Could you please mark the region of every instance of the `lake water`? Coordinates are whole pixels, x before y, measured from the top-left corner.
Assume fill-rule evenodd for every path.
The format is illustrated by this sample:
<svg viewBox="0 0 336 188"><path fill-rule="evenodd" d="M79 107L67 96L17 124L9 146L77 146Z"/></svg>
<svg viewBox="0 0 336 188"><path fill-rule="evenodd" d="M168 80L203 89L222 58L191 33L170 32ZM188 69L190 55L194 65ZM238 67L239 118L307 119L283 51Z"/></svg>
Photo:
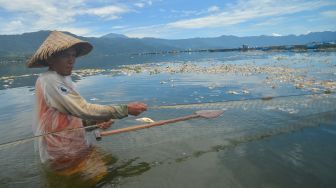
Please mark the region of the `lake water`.
<svg viewBox="0 0 336 188"><path fill-rule="evenodd" d="M100 182L93 184L91 180L84 176L73 176L65 177L57 176L41 165L38 154L34 149L34 139L25 139L33 136L31 128L32 124L34 97L34 83L37 77L38 70L25 71L22 63L1 65L0 85L0 120L1 124L0 143L9 143L0 145L0 187L164 187L328 187L336 187L336 94L336 52L307 52L303 53L251 51L247 52L164 54L158 55L91 58L79 60L73 77L78 90L84 98L93 103L106 104L117 104L135 101L143 101L150 106L149 110L138 117L130 117L116 121L110 129L116 129L142 123L134 119L141 117L148 117L156 121L188 115L198 110L217 109L226 111L220 117L212 119L199 118L158 127L105 137L100 141L96 141L93 132L87 132L91 142L109 162L107 165L108 173ZM18 143L14 141L24 139Z"/></svg>

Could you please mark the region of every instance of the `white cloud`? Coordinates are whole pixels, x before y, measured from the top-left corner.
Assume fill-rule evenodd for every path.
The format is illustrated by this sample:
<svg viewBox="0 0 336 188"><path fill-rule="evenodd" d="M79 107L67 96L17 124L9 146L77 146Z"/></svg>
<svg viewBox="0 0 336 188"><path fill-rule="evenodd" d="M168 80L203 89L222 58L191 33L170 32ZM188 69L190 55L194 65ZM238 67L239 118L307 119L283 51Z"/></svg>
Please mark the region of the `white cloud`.
<svg viewBox="0 0 336 188"><path fill-rule="evenodd" d="M142 8L146 5L143 3L135 3L134 5L140 8Z"/></svg>
<svg viewBox="0 0 336 188"><path fill-rule="evenodd" d="M283 35L276 33L272 33L272 36L278 37Z"/></svg>
<svg viewBox="0 0 336 188"><path fill-rule="evenodd" d="M222 28L228 30L230 26L236 26L235 29L240 28L238 24L250 21L262 20L266 18L266 21L254 24L256 26L268 26L283 22L293 14L307 11L311 11L333 4L324 0L316 1L306 1L300 0L294 1L284 0L286 1L266 0L259 1L240 1L236 4L231 4L219 9L216 13L209 10L217 10L217 8L210 8L196 12L194 11L175 11L175 15L179 13L199 15L199 18L183 19L168 23L123 29L118 32L123 33L130 37L149 37L170 38L180 32L188 33L188 31L200 31L206 29L211 29L213 30ZM206 10L207 16L200 16L200 12L204 13Z"/></svg>
<svg viewBox="0 0 336 188"><path fill-rule="evenodd" d="M7 24L4 24L2 28L2 31L5 33L9 33L9 34L13 32L11 31L18 31L18 30L20 31L24 29L24 27L23 23L19 20L13 20L15 21L11 21Z"/></svg>
<svg viewBox="0 0 336 188"><path fill-rule="evenodd" d="M150 0L148 0L146 1L148 5L152 5L152 1Z"/></svg>
<svg viewBox="0 0 336 188"><path fill-rule="evenodd" d="M130 9L129 9L125 7L111 5L109 6L94 8L92 8L84 10L81 11L80 14L84 14L93 15L105 18L114 19L120 18L119 17L119 15L125 13L130 12Z"/></svg>
<svg viewBox="0 0 336 188"><path fill-rule="evenodd" d="M113 26L112 29L123 29L127 27L128 26L119 25L115 25L117 26Z"/></svg>
<svg viewBox="0 0 336 188"><path fill-rule="evenodd" d="M125 34L127 36L131 38L135 38L152 37L158 37L162 38L164 33L165 33L171 29L166 26L167 25L161 24L162 25L157 25L141 27L131 28L122 29L121 32Z"/></svg>
<svg viewBox="0 0 336 188"><path fill-rule="evenodd" d="M311 31L309 30L304 33L307 34L311 33Z"/></svg>
<svg viewBox="0 0 336 188"><path fill-rule="evenodd" d="M0 26L0 34L9 34L27 32L39 30L50 30L66 28L79 35L86 33L90 33L88 28L77 27L76 25L77 17L83 15L95 16L106 20L117 19L122 15L132 11L125 5L120 4L89 8L85 3L85 0L74 0L70 1L62 0L50 0L46 1L42 0L0 0L0 13L5 14L11 14L12 16L5 19L1 19Z"/></svg>
<svg viewBox="0 0 336 188"><path fill-rule="evenodd" d="M332 10L330 11L326 11L322 12L322 15L333 18L336 18L336 10Z"/></svg>
<svg viewBox="0 0 336 188"><path fill-rule="evenodd" d="M208 8L208 12L217 12L221 9L217 6L212 6Z"/></svg>
<svg viewBox="0 0 336 188"><path fill-rule="evenodd" d="M134 3L134 6L141 8L145 7L147 5L151 6L153 3L151 0L141 0L140 2Z"/></svg>
<svg viewBox="0 0 336 188"><path fill-rule="evenodd" d="M90 35L92 36L91 30L87 28L71 27L59 27L58 30L65 31L69 31L67 32L73 33L77 35L84 36L82 35L86 36Z"/></svg>
<svg viewBox="0 0 336 188"><path fill-rule="evenodd" d="M254 26L263 26L261 27L268 26L272 26L277 25L285 21L287 21L285 20L290 18L282 17L274 17L269 19L268 19L259 23L254 24Z"/></svg>
<svg viewBox="0 0 336 188"><path fill-rule="evenodd" d="M152 0L141 0L141 4L142 3L146 4L150 6L154 3L153 2Z"/></svg>
<svg viewBox="0 0 336 188"><path fill-rule="evenodd" d="M242 1L229 9L213 15L190 19L176 21L168 24L171 27L188 29L201 28L221 27L230 25L237 24L258 18L272 16L276 16L296 13L309 10L313 10L329 4L322 1L307 2L303 1L288 2L290 1L278 1L264 0L263 2L257 1Z"/></svg>
<svg viewBox="0 0 336 188"><path fill-rule="evenodd" d="M71 10L75 7L82 3L82 1L72 1L68 3L64 1L52 1L30 0L12 0L10 1L0 0L0 7L5 11L14 15L14 16L7 18L7 23L0 23L0 33L13 33L33 31L44 29L56 29L58 26L73 22L75 13ZM16 23L16 25L10 24L12 23Z"/></svg>
<svg viewBox="0 0 336 188"><path fill-rule="evenodd" d="M215 13L221 10L220 9L218 6L212 6L206 9L198 10L176 10L174 9L170 12L174 14L169 15L170 18L174 18L189 17L193 16L194 18L195 16L208 15L210 13Z"/></svg>
<svg viewBox="0 0 336 188"><path fill-rule="evenodd" d="M312 11L325 6L336 4L326 0L297 0L293 1L287 0L280 1L272 0L246 0L248 1L239 0L234 4L229 4L218 6L212 4L200 10L176 10L176 12L169 11L169 7L158 7L157 12L167 12L163 15L172 16L162 20L160 16L156 20L158 24L140 27L130 27L129 23L119 19L116 26L107 25L113 20L123 18L125 14L137 12L142 15L146 13L135 11L151 5L162 0L135 0L127 1L115 0L111 1L103 0L94 1L82 0L74 0L70 1L62 0L0 0L0 34L10 34L49 29L64 29L79 35L88 35L94 33L106 33L105 28L118 30L119 33L124 33L129 36L138 37L161 37L178 36L179 32L185 32L187 37L189 33L196 35L195 31L201 32L207 29L215 30L219 33L233 31L238 32L241 23L252 21L256 29L260 29L260 26L270 26L285 22L292 14L307 11ZM321 19L332 18L336 18L336 11L330 10L321 12ZM269 31L279 32L285 35L285 31L273 29ZM84 16L90 18L81 20ZM167 23L162 22L166 20L171 20ZM282 20L276 18L287 18ZM140 21L135 24L141 24ZM180 8L181 6L172 8ZM105 25L98 25L101 23Z"/></svg>

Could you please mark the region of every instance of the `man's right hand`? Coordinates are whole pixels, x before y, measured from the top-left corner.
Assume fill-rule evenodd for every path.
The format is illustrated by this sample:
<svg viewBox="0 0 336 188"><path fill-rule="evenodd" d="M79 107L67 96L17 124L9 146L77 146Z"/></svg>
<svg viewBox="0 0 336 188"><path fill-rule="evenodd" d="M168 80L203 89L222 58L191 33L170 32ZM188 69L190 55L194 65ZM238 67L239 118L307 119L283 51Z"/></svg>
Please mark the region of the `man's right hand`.
<svg viewBox="0 0 336 188"><path fill-rule="evenodd" d="M139 102L134 102L130 103L126 106L128 106L128 114L136 116L147 110L147 105L143 103Z"/></svg>

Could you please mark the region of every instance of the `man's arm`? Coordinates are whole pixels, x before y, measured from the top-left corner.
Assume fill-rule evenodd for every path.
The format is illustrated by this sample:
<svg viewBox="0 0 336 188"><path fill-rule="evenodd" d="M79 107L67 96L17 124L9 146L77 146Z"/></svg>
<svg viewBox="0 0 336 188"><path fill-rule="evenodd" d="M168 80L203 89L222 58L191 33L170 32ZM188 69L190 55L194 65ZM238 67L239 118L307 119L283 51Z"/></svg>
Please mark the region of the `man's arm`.
<svg viewBox="0 0 336 188"><path fill-rule="evenodd" d="M78 117L82 119L97 120L108 120L112 118L115 119L120 119L124 117L128 116L128 105L114 105L116 106L102 105L89 103L83 98L75 91L61 83L55 83L53 84L46 84L45 89L45 96L47 104L52 107L57 109L58 111Z"/></svg>

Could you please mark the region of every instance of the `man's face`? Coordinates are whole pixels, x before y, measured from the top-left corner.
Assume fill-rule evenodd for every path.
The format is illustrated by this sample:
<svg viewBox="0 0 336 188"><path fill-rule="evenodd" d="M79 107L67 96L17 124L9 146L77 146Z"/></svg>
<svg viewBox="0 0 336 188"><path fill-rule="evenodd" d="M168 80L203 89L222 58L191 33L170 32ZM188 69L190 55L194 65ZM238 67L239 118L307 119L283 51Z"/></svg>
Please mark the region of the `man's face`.
<svg viewBox="0 0 336 188"><path fill-rule="evenodd" d="M67 76L71 75L72 70L75 63L76 55L76 51L74 48L70 48L54 56L47 60L50 69L55 71L59 74L63 76Z"/></svg>

